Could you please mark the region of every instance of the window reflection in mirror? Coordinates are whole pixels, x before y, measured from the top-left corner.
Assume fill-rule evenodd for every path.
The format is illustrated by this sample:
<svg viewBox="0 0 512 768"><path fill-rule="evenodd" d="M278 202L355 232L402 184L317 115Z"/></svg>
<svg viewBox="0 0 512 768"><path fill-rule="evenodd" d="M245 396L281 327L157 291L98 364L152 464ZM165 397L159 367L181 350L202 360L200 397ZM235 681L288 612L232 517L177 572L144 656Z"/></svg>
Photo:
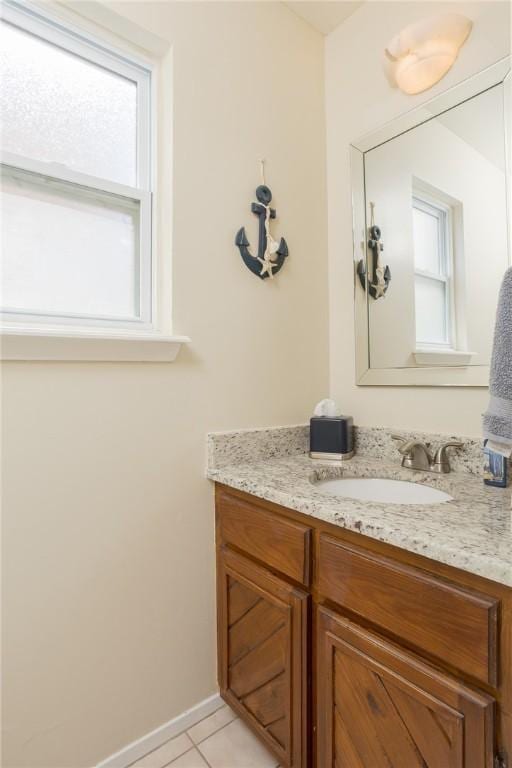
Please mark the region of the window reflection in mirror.
<svg viewBox="0 0 512 768"><path fill-rule="evenodd" d="M451 208L439 201L418 193L412 197L413 229L414 279L416 346L452 348L456 346L453 324L454 305L452 288L453 260L453 251L451 243Z"/></svg>

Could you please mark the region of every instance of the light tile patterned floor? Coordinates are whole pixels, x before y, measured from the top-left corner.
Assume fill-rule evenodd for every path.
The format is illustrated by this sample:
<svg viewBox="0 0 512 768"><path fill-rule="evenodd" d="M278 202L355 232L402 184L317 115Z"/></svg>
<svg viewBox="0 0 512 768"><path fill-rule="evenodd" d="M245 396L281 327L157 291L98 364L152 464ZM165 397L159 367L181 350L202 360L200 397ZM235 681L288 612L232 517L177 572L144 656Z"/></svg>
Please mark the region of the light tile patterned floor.
<svg viewBox="0 0 512 768"><path fill-rule="evenodd" d="M279 768L276 760L228 706L222 706L220 709L185 732L177 736L132 764L131 768L185 768Z"/></svg>

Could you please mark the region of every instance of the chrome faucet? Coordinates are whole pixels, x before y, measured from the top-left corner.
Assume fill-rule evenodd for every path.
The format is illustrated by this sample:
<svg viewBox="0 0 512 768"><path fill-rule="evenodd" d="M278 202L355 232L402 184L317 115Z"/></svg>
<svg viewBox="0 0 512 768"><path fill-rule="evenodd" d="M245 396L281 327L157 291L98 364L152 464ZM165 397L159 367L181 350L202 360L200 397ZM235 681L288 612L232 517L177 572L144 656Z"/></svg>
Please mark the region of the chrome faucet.
<svg viewBox="0 0 512 768"><path fill-rule="evenodd" d="M458 441L450 441L441 445L433 457L430 451L430 444L425 444L417 440L410 440L398 435L391 435L392 439L399 441L398 451L402 456L402 467L413 470L426 471L437 473L449 473L451 470L447 449L451 447L461 449L464 444Z"/></svg>

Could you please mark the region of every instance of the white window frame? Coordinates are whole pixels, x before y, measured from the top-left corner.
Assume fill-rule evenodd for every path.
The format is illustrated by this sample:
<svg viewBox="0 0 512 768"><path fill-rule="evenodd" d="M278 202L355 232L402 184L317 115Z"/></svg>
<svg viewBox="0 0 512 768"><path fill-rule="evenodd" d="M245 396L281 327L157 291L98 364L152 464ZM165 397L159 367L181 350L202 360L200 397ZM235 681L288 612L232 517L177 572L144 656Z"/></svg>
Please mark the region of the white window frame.
<svg viewBox="0 0 512 768"><path fill-rule="evenodd" d="M452 210L450 206L418 190L413 191L412 208L420 210L436 218L438 222L438 245L440 261L440 268L438 273L418 269L414 264L414 281L417 276L441 282L445 285L445 321L447 333L447 341L442 343L428 342L419 342L416 338L416 350L421 352L429 350L452 351L456 350L455 294L454 285L453 225L452 216Z"/></svg>
<svg viewBox="0 0 512 768"><path fill-rule="evenodd" d="M2 151L0 160L7 173L19 176L27 180L34 176L64 191L70 185L85 191L88 196L96 194L101 198L110 197L119 201L125 200L138 201L140 214L138 223L139 289L139 312L137 318L92 317L75 314L45 313L2 309L2 319L7 322L41 326L45 324L74 325L123 329L135 328L148 330L153 326L152 212L151 171L151 68L128 58L125 54L109 49L91 37L47 16L27 5L5 0L2 11L2 21L7 23L129 80L136 83L137 104L136 187L128 186L98 177L78 172L58 163L48 163Z"/></svg>
<svg viewBox="0 0 512 768"><path fill-rule="evenodd" d="M135 360L174 360L182 343L191 341L187 336L170 335L169 296L158 283L169 274L167 265L160 264L156 256L156 202L153 190L156 186L156 112L158 97L156 85L157 75L153 61L111 44L112 35L92 34L68 20L69 14L57 14L25 0L3 0L1 15L4 21L137 83L137 187L132 187L72 170L57 163L46 163L4 152L0 153L0 161L8 173L17 174L25 178L36 175L50 184L65 187L70 184L104 200L106 196L118 201L139 201L139 216L140 313L137 318L85 317L77 315L43 314L17 311L1 312L1 355L2 359Z"/></svg>

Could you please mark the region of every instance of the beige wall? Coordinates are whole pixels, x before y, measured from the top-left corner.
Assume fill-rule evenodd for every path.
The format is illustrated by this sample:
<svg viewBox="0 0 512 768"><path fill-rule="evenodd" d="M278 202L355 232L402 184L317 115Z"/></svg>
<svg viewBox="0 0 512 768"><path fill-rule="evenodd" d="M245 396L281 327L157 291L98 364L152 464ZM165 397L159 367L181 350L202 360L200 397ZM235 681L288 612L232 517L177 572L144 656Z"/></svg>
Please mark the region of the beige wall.
<svg viewBox="0 0 512 768"><path fill-rule="evenodd" d="M89 766L215 692L214 579L214 540L212 486L204 479L206 431L210 430L303 422L328 388L326 243L324 154L323 39L281 3L133 3L112 7L172 43L174 64L174 220L173 257L174 331L191 335L192 343L173 364L9 363L3 370L4 524L3 628L4 632L4 767L48 768ZM268 158L267 177L279 215L274 232L287 238L291 257L276 281L262 283L242 265L232 240L243 223L254 245L257 227L249 209L259 177L258 159Z"/></svg>
<svg viewBox="0 0 512 768"><path fill-rule="evenodd" d="M331 393L340 403L345 413L352 413L359 424L400 427L478 436L481 432L481 414L486 407L487 393L486 389L434 389L375 387L356 387L354 361L353 285L349 154L349 143L495 62L510 52L510 5L505 2L464 2L448 3L426 2L370 2L364 4L326 39L326 99L327 109L330 330L330 365ZM382 51L394 34L411 22L434 13L445 11L461 12L474 20L474 28L451 72L433 90L415 97L407 96L389 87L382 71Z"/></svg>

